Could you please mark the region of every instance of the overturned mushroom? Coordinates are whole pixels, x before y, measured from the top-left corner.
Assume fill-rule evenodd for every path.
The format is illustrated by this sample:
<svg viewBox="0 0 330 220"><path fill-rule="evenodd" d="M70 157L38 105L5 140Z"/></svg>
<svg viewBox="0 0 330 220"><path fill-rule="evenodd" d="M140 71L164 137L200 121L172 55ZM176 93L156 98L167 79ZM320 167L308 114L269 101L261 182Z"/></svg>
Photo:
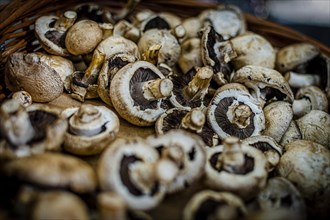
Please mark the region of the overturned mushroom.
<svg viewBox="0 0 330 220"><path fill-rule="evenodd" d="M212 9L204 10L198 17L201 22L204 26L209 25L213 26L215 30L218 34L222 35L225 40L227 40L243 33L246 31L246 22L242 12L239 8L234 5L220 4L216 9Z"/></svg>
<svg viewBox="0 0 330 220"><path fill-rule="evenodd" d="M186 188L195 181L200 178L203 174L203 170L205 163L205 157L204 144L201 138L196 135L183 130L179 130L175 129L157 137L150 136L147 140L148 144L155 148L161 157L167 158L174 162L178 168L178 172L176 176L172 182L168 185L167 192L172 193L182 190Z"/></svg>
<svg viewBox="0 0 330 220"><path fill-rule="evenodd" d="M306 114L312 110L320 110L326 112L328 112L328 100L326 95L324 91L322 91L319 87L313 86L309 86L299 89L295 95L295 99L292 106L293 112L295 116L295 117L299 118Z"/></svg>
<svg viewBox="0 0 330 220"><path fill-rule="evenodd" d="M247 210L245 206L243 201L237 196L233 194L226 192L218 192L209 190L201 191L194 195L186 205L183 211L183 220L206 219L229 220L240 219L244 218L247 213Z"/></svg>
<svg viewBox="0 0 330 220"><path fill-rule="evenodd" d="M255 148L239 142L239 139L234 137L229 137L224 140L224 145L219 145L219 146L207 149L207 162L205 167L206 183L211 187L218 190L222 190L232 192L247 200L253 198L266 185L267 175L267 160L261 151Z"/></svg>
<svg viewBox="0 0 330 220"><path fill-rule="evenodd" d="M35 29L36 35L40 42L42 46L48 53L61 56L68 56L69 54L65 46L65 36L66 32L74 23L77 17L77 13L74 11L65 11L63 15L59 17L52 15L42 16L37 19L35 23Z"/></svg>
<svg viewBox="0 0 330 220"><path fill-rule="evenodd" d="M159 160L159 156L156 150L152 148L145 142L141 139L132 139L130 140L118 139L110 145L102 155L99 161L98 168L98 176L102 190L107 191L112 190L122 197L129 208L143 210L152 208L158 205L164 197L166 190L166 186L169 175L173 177L171 172L176 172L172 168L173 163L167 163L163 160Z"/></svg>
<svg viewBox="0 0 330 220"><path fill-rule="evenodd" d="M242 143L247 144L258 149L263 152L267 160L268 164L268 171L270 172L276 167L280 160L280 158L283 153L282 146L277 143L274 139L268 136L258 135L260 136L255 136L249 137L243 140L242 139Z"/></svg>
<svg viewBox="0 0 330 220"><path fill-rule="evenodd" d="M69 125L68 129L64 137L64 143L63 148L67 151L74 154L83 155L91 155L98 154L114 140L116 136L119 131L119 120L115 113L109 109L103 106L95 106L88 104L83 104L81 107L69 108L62 112L68 119Z"/></svg>
<svg viewBox="0 0 330 220"><path fill-rule="evenodd" d="M171 96L173 85L172 81L164 77L162 73L153 65L151 63L144 61L138 61L133 63L128 64L119 70L115 75L112 80L110 88L110 95L113 106L121 117L133 124L140 126L149 126L154 124L157 119L165 110L162 105L164 98Z"/></svg>
<svg viewBox="0 0 330 220"><path fill-rule="evenodd" d="M251 90L252 95L263 105L272 101L287 101L292 103L294 98L291 89L289 85L281 74L275 70L260 66L248 65L243 67L236 71L232 78L232 82L242 83Z"/></svg>
<svg viewBox="0 0 330 220"><path fill-rule="evenodd" d="M184 109L177 108L173 108L168 110L159 117L156 122L155 127L156 134L161 135L171 130L176 129L185 129L191 132L195 133L201 137L207 146L214 146L218 145L220 140L218 136L209 126L206 122L206 118L205 113L201 110L197 108L189 111Z"/></svg>
<svg viewBox="0 0 330 220"><path fill-rule="evenodd" d="M67 122L64 117L60 116L60 112L57 108L52 108L48 106L39 104L34 104L30 106L25 110L20 104L20 103L14 100L9 100L1 105L0 127L1 135L6 139L6 144L2 148L2 157L7 157L11 158L28 156L32 154L38 154L43 153L46 151L57 151L61 149L61 145L63 141L64 134L67 127Z"/></svg>
<svg viewBox="0 0 330 220"><path fill-rule="evenodd" d="M286 152L282 156L280 162L277 167L276 170L279 175L286 178L294 184L300 192L306 203L308 214L320 218L325 218L329 216L330 196L329 180L330 178L330 167L329 163L330 159L330 151L322 145L306 140L297 140L286 145L285 148Z"/></svg>
<svg viewBox="0 0 330 220"><path fill-rule="evenodd" d="M173 84L173 94L170 98L171 103L176 107L183 108L189 110L192 108L202 108L208 105L205 103L204 99L208 91L208 88L213 75L213 71L210 67L204 66L206 67L199 67L193 68L187 73L183 75L174 75L171 77Z"/></svg>
<svg viewBox="0 0 330 220"><path fill-rule="evenodd" d="M228 87L230 88L224 89L221 87L218 89L209 106L207 112L207 118L208 122L214 131L218 134L221 139L231 136L235 136L241 139L260 134L265 127L265 119L263 111L261 107L257 101L245 90L241 89L241 87L245 88L244 86L237 84L227 84L223 87ZM228 86L232 85L232 89Z"/></svg>
<svg viewBox="0 0 330 220"><path fill-rule="evenodd" d="M94 191L96 188L96 176L94 171L88 163L82 160L72 156L56 153L44 153L42 154L34 155L10 161L3 166L3 171L6 176L7 177L28 183L37 187L45 188L68 189L76 193L82 194Z"/></svg>
<svg viewBox="0 0 330 220"><path fill-rule="evenodd" d="M58 72L43 59L43 56L37 53L30 53L16 52L10 56L6 65L5 73L5 77L6 87L13 92L24 90L30 94L34 102L47 102L51 101L60 96L63 92L63 87L64 85Z"/></svg>
<svg viewBox="0 0 330 220"><path fill-rule="evenodd" d="M137 23L137 24L140 28L142 32L145 32L151 29L157 29L162 30L160 29L165 29L169 30L174 28L181 24L181 18L174 14L169 12L165 12L155 13L154 12L145 10L141 13L136 15Z"/></svg>
<svg viewBox="0 0 330 220"><path fill-rule="evenodd" d="M269 179L266 186L258 195L255 202L259 210L263 211L267 211L271 212L275 210L280 210L285 209L292 213L301 219L306 219L307 215L305 202L301 194L295 186L288 180L282 177L274 177Z"/></svg>

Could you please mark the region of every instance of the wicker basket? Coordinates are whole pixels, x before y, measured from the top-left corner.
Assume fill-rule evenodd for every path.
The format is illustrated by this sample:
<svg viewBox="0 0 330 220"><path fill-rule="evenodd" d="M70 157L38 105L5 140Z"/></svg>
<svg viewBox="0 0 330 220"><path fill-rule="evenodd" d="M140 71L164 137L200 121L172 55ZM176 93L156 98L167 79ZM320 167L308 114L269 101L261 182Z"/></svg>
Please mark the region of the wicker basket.
<svg viewBox="0 0 330 220"><path fill-rule="evenodd" d="M56 0L14 0L7 4L0 6L0 34L1 38L0 43L0 102L6 97L1 95L1 90L4 90L3 69L8 56L17 51L25 51L30 52L36 50L36 45L33 43L36 39L34 32L34 23L37 18L43 15L54 13L58 15L66 9L74 5L86 1L76 0L68 0L64 1ZM259 19L249 14L245 14L248 29L265 37L271 42L274 47L282 47L291 43L304 42L308 42L318 47L326 55L330 56L330 48L313 39L291 29L266 20ZM194 16L200 13L204 9L217 7L216 1L207 3L202 1L186 0L141 0L137 6L137 10L148 8L155 11L170 11L183 17ZM177 219L184 205L194 192L203 188L203 184L197 183L184 192L169 196L164 201L162 205L153 210L149 213L156 219ZM154 133L153 128L139 128L131 125L124 121L121 121L121 127L119 136L125 136L129 133L132 136L140 136L144 137ZM116 12L125 5L125 1L111 0L98 0L93 2L106 6L112 11ZM62 107L66 107L69 98L65 97L59 101L55 100L52 104ZM91 158L84 158L94 166L98 158L93 157ZM70 104L76 106L80 105L78 101L70 100Z"/></svg>

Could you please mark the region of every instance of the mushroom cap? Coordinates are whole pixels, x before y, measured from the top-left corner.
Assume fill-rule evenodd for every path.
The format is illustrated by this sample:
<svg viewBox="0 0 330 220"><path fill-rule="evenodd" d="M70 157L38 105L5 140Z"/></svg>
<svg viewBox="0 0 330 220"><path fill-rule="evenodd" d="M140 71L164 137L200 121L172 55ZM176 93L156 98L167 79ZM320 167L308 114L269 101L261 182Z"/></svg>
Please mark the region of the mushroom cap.
<svg viewBox="0 0 330 220"><path fill-rule="evenodd" d="M293 102L294 98L292 91L289 85L283 76L276 70L260 66L248 65L237 70L233 76L232 81L234 82L241 83L248 87L248 88L257 89L262 93L262 90L265 90L270 93L265 95L267 100L267 96L268 94L271 98L275 98L279 101L281 100L290 102L291 103ZM271 95L273 89L276 94ZM267 91L268 87L271 91Z"/></svg>
<svg viewBox="0 0 330 220"><path fill-rule="evenodd" d="M248 144L248 145L256 148L263 152L268 162L268 170L269 172L273 170L277 165L283 152L282 146L280 145L271 137L269 136L260 135L256 136L252 136L242 140L242 143Z"/></svg>
<svg viewBox="0 0 330 220"><path fill-rule="evenodd" d="M286 131L283 135L281 141L278 143L282 146L284 146L289 143L296 140L302 139L301 134L297 125L296 121L294 120L292 120L289 125L288 129Z"/></svg>
<svg viewBox="0 0 330 220"><path fill-rule="evenodd" d="M119 131L119 126L120 124L119 119L116 114L105 106L92 106L93 109L96 109L100 115L99 117L89 120L85 122L79 122L79 115L78 113L80 108L76 107L67 109L62 112L68 119L69 123L69 128L65 134L64 139L64 143L63 148L67 151L74 154L83 155L92 155L100 153L103 149L109 145L116 137ZM70 131L71 125L78 127L78 131L74 132ZM94 134L93 130L101 130ZM72 120L76 116L78 121ZM85 107L88 104L84 104Z"/></svg>
<svg viewBox="0 0 330 220"><path fill-rule="evenodd" d="M136 95L132 89L133 84L141 83L145 82L149 80L159 79L163 79L165 78L161 72L157 68L157 67L150 63L145 61L139 61L132 63L128 64L119 70L115 75L112 80L110 87L110 95L113 106L121 117L133 124L141 126L149 126L154 124L157 119L166 110L161 106L162 102L162 99L153 101L144 100L143 97L135 97Z"/></svg>
<svg viewBox="0 0 330 220"><path fill-rule="evenodd" d="M287 102L283 101L277 101L273 102L268 105L263 109L265 117L265 128L262 133L264 135L272 137L276 142L280 142L284 134L287 130L293 117L293 112L291 104Z"/></svg>
<svg viewBox="0 0 330 220"><path fill-rule="evenodd" d="M276 69L282 73L295 69L296 67L309 61L316 57L320 52L318 48L311 44L307 43L297 43L295 44L291 44L287 46L280 48L277 53L276 62Z"/></svg>
<svg viewBox="0 0 330 220"><path fill-rule="evenodd" d="M48 65L47 63L43 62L39 55L35 53L31 53L27 54L22 52L16 52L11 55L8 59L6 66L5 73L5 81L7 88L13 92L24 90L30 94L34 102L47 102L51 101L60 96L63 92L63 83L60 76L55 69Z"/></svg>
<svg viewBox="0 0 330 220"><path fill-rule="evenodd" d="M181 53L178 62L178 64L180 68L184 74L188 72L191 69L196 66L202 66L201 47L201 42L199 38L197 37L193 37L195 38L190 38L181 43Z"/></svg>
<svg viewBox="0 0 330 220"><path fill-rule="evenodd" d="M77 55L82 55L87 54L93 51L96 46L101 42L103 34L102 30L96 22L91 20L81 20L77 22L72 26L70 28L67 32L65 38L65 45L70 54Z"/></svg>
<svg viewBox="0 0 330 220"><path fill-rule="evenodd" d="M241 68L247 65L252 65L264 67L268 68L273 69L275 64L276 54L271 44L263 37L257 34L251 32L247 32L231 39L230 40L233 48L237 55L231 62L236 70Z"/></svg>
<svg viewBox="0 0 330 220"><path fill-rule="evenodd" d="M225 191L231 192L238 195L242 198L247 200L253 198L266 184L268 173L267 164L267 160L261 151L253 147L249 146L243 143L241 149L244 155L244 173L240 173L236 174L222 169L222 167L216 168L217 161L219 156L223 153L224 149L224 145L219 145L211 148L207 148L206 153L207 162L205 168L205 178L206 184L215 189Z"/></svg>
<svg viewBox="0 0 330 220"><path fill-rule="evenodd" d="M207 112L207 120L210 126L217 133L221 139L231 136L236 136L242 139L252 136L257 135L261 133L265 126L265 119L263 111L261 107L257 101L247 92L238 88L234 88L230 89L222 90L217 91L208 107ZM240 128L236 125L232 123L228 120L227 112L232 104L243 104L247 106L251 110L252 114L249 121L249 125L245 128Z"/></svg>
<svg viewBox="0 0 330 220"><path fill-rule="evenodd" d="M145 181L149 181L149 184L141 183L139 185L135 177L140 175L141 180L143 178L143 174L148 175L150 174L147 166L156 164L159 158L157 151L149 146L145 141L139 138L134 139L116 139L102 154L98 164L97 171L101 189L105 191L113 191L122 197L128 206L133 209L137 209L141 210L150 209L158 205L164 196L167 188L156 179L145 179ZM141 167L140 170L137 168Z"/></svg>
<svg viewBox="0 0 330 220"><path fill-rule="evenodd" d="M204 190L195 194L186 205L183 211L183 220L204 219L239 219L244 218L247 213L247 210L243 202L240 198L235 195L228 192L220 192L209 190Z"/></svg>
<svg viewBox="0 0 330 220"><path fill-rule="evenodd" d="M307 110L320 110L326 112L328 112L328 108L329 104L328 103L328 99L324 91L319 88L320 87L314 86L307 86L299 89L295 95L295 99L302 99L304 98L309 100L311 104L311 109ZM305 112L305 114L307 113L309 112Z"/></svg>
<svg viewBox="0 0 330 220"><path fill-rule="evenodd" d="M165 29L160 30L158 29L150 29L142 34L141 38L139 39L138 46L140 53L143 54L147 52L151 46L156 45L160 45L161 47L159 51L158 58L158 63L165 63L170 67L174 66L177 62L179 58L181 49L180 45L174 35L172 35L170 31Z"/></svg>
<svg viewBox="0 0 330 220"><path fill-rule="evenodd" d="M190 185L202 176L204 172L205 159L204 143L200 137L195 134L185 131L181 129L174 129L162 135L156 136L158 137L150 136L147 140L148 144L154 147L159 152L160 156L164 150L177 149L182 150L183 154L179 159L178 163L179 165L179 172L176 177L171 184L168 185L167 192L170 193L174 193L182 190Z"/></svg>
<svg viewBox="0 0 330 220"><path fill-rule="evenodd" d="M69 56L69 53L65 47L65 31L62 31L58 30L54 27L54 23L59 19L59 17L52 15L48 15L46 16L42 16L38 18L35 22L35 31L36 35L39 40L39 41L42 46L48 53L61 56Z"/></svg>
<svg viewBox="0 0 330 220"><path fill-rule="evenodd" d="M187 39L191 38L195 38L198 37L198 33L199 33L202 27L202 24L198 17L188 17L182 21L182 25L184 28L186 32L186 37Z"/></svg>
<svg viewBox="0 0 330 220"><path fill-rule="evenodd" d="M302 136L302 139L312 141L320 144L324 146L329 149L330 149L330 116L328 113L318 110L312 110L307 114L297 120L296 121L299 129Z"/></svg>
<svg viewBox="0 0 330 220"><path fill-rule="evenodd" d="M37 196L37 200L34 203L31 216L34 219L89 219L88 210L86 204L77 196L75 194L63 191L48 191L50 192L41 193Z"/></svg>
<svg viewBox="0 0 330 220"><path fill-rule="evenodd" d="M298 190L290 181L285 178L281 177L274 177L269 179L266 186L258 195L256 199L256 202L262 211L272 211L277 210L286 209L300 217L300 219L305 219L307 212L305 202L301 194Z"/></svg>
<svg viewBox="0 0 330 220"><path fill-rule="evenodd" d="M203 23L210 23L215 29L218 34L222 35L225 40L232 38L245 32L246 30L246 22L244 17L240 9L234 5L221 4L215 9L210 9L202 11L198 16L199 20Z"/></svg>
<svg viewBox="0 0 330 220"><path fill-rule="evenodd" d="M34 155L10 161L4 165L3 170L6 175L34 185L49 188L55 188L68 189L77 193L86 193L94 191L97 185L95 172L87 162L72 156L55 153L44 153L42 154Z"/></svg>
<svg viewBox="0 0 330 220"><path fill-rule="evenodd" d="M330 167L329 163L330 159L330 151L323 146L317 143L305 140L298 140L285 145L286 152L282 156L280 162L277 167L276 170L279 175L286 178L294 184L300 192L305 200L308 211L313 216L326 216L330 205L330 189L329 185L330 173Z"/></svg>

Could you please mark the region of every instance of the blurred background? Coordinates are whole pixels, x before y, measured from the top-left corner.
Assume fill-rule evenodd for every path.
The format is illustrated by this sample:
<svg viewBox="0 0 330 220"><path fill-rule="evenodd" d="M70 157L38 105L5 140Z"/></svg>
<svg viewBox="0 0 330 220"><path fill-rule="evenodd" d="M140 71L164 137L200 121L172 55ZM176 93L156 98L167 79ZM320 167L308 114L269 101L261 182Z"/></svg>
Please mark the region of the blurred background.
<svg viewBox="0 0 330 220"><path fill-rule="evenodd" d="M247 12L256 16L262 18L290 27L315 39L330 47L330 0L201 0L199 1L212 2L227 3L236 5L242 9L242 11ZM5 4L11 0L0 0L0 4Z"/></svg>

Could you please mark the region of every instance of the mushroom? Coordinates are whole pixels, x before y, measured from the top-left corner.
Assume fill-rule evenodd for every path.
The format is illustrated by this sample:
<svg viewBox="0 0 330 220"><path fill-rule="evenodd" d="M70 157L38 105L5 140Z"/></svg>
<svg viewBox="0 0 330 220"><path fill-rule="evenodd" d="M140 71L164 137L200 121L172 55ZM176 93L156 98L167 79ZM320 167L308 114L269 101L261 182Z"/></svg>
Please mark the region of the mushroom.
<svg viewBox="0 0 330 220"><path fill-rule="evenodd" d="M115 219L122 220L126 219L126 215L127 207L125 202L122 197L121 197L117 194L113 192L102 192L97 195L97 207L99 215L99 219L104 220Z"/></svg>
<svg viewBox="0 0 330 220"><path fill-rule="evenodd" d="M203 139L204 143L208 146L214 146L218 145L220 140L218 136L206 122L206 118L205 114L201 109L195 108L189 111L184 109L178 108L171 108L162 114L157 120L155 124L155 128L156 134L161 135L171 130L176 129L185 129L198 135Z"/></svg>
<svg viewBox="0 0 330 220"><path fill-rule="evenodd" d="M197 66L202 66L201 47L201 42L199 38L195 37L196 38L190 38L181 43L181 52L180 56L178 60L178 64L181 70L184 74L186 73L194 67Z"/></svg>
<svg viewBox="0 0 330 220"><path fill-rule="evenodd" d="M18 91L14 93L13 92L12 99L13 99L19 102L23 107L27 107L31 105L32 103L32 98L30 94L28 92L24 91Z"/></svg>
<svg viewBox="0 0 330 220"><path fill-rule="evenodd" d="M185 18L182 22L182 25L185 30L185 38L188 39L193 38L197 38L199 37L199 33L202 28L202 24L199 18L197 17L187 17L189 18Z"/></svg>
<svg viewBox="0 0 330 220"><path fill-rule="evenodd" d="M60 116L60 111L57 109L46 105L38 104L33 104L25 109L15 100L9 100L2 104L0 109L1 113L0 120L1 122L0 129L2 136L6 139L6 143L3 147L3 156L12 158L28 156L32 154L38 154L43 153L46 151L58 151L61 149L61 145L63 141L64 134L67 128L67 122L64 118Z"/></svg>
<svg viewBox="0 0 330 220"><path fill-rule="evenodd" d="M86 204L77 196L75 194L63 191L48 191L50 192L39 193L31 209L31 218L34 219L89 219L88 210Z"/></svg>
<svg viewBox="0 0 330 220"><path fill-rule="evenodd" d="M234 137L229 137L224 140L224 145L220 145L212 148L208 148L206 152L207 154L207 162L205 168L205 178L206 184L212 188L219 190L231 192L246 200L250 199L257 195L260 190L263 189L266 184L268 173L267 164L267 160L263 153L259 150L246 144L240 143L238 138Z"/></svg>
<svg viewBox="0 0 330 220"><path fill-rule="evenodd" d="M220 87L217 91L208 107L207 112L207 120L210 126L217 133L221 139L231 136L235 136L243 139L252 136L259 135L265 127L265 119L263 111L259 103L247 92L245 87L241 85L237 86L239 84L228 84L224 86L225 88Z"/></svg>
<svg viewBox="0 0 330 220"><path fill-rule="evenodd" d="M92 20L98 23L111 22L112 22L112 18L111 14L107 8L98 4L87 2L89 3L81 3L76 5L72 8L77 14L77 21L84 20L89 19L87 20Z"/></svg>
<svg viewBox="0 0 330 220"><path fill-rule="evenodd" d="M238 219L242 219L246 216L247 212L246 208L243 201L237 196L233 194L226 192L218 192L210 190L204 190L195 194L185 206L183 212L183 220L204 219L231 220Z"/></svg>
<svg viewBox="0 0 330 220"><path fill-rule="evenodd" d="M283 135L280 142L278 143L282 146L286 146L285 145L296 140L302 139L300 131L295 120L292 120L289 125L289 126L286 131Z"/></svg>
<svg viewBox="0 0 330 220"><path fill-rule="evenodd" d="M178 168L178 172L175 177L173 181L168 184L167 189L167 193L174 193L182 190L189 187L192 183L198 180L203 174L205 162L205 154L204 147L205 145L201 138L195 134L179 129L174 129L162 135L156 137L152 136L148 137L146 141L150 145L155 149L156 149L161 158L167 158L174 162Z"/></svg>
<svg viewBox="0 0 330 220"><path fill-rule="evenodd" d="M139 29L127 21L125 20L121 20L114 25L113 32L113 36L121 36L132 41L136 43L138 42L141 34Z"/></svg>
<svg viewBox="0 0 330 220"><path fill-rule="evenodd" d="M271 172L276 167L280 160L280 158L283 153L282 146L277 143L272 137L260 135L259 136L255 136L249 137L243 140L242 141L243 144L248 144L248 145L256 148L263 152L267 160L268 164L268 172Z"/></svg>
<svg viewBox="0 0 330 220"><path fill-rule="evenodd" d="M147 61L149 56L148 54L156 48L159 50L158 55L156 58L156 64L160 63L164 63L171 67L175 65L179 59L181 48L179 43L175 36L171 34L170 30L162 29L150 29L142 34L138 43L138 47L142 57L145 56Z"/></svg>
<svg viewBox="0 0 330 220"><path fill-rule="evenodd" d="M170 99L171 103L176 107L183 108L189 110L192 108L202 108L207 105L204 100L204 98L207 94L209 85L213 75L213 72L211 68L207 66L202 67L198 67L190 69L189 72L183 75L174 75L170 77L173 83L173 93Z"/></svg>
<svg viewBox="0 0 330 220"><path fill-rule="evenodd" d="M287 179L295 185L302 195L305 200L307 209L309 215L319 218L325 218L330 215L328 211L330 204L330 190L329 186L330 172L330 167L329 163L330 159L330 151L323 146L317 143L305 140L297 140L286 145L285 148L286 152L282 156L279 164L276 169L278 175Z"/></svg>
<svg viewBox="0 0 330 220"><path fill-rule="evenodd" d="M307 210L304 199L301 194L295 186L289 181L285 178L281 177L273 177L268 180L266 187L258 194L255 200L257 206L260 211L265 211L272 212L276 210L287 210L294 215L298 217L294 219L306 219L307 215Z"/></svg>
<svg viewBox="0 0 330 220"><path fill-rule="evenodd" d="M89 104L83 104L82 106L73 108L68 108L62 112L68 120L69 125L66 134L65 132L63 148L67 151L74 154L81 155L92 155L100 153L103 149L109 145L116 137L119 131L119 119L116 114L106 107L102 106L96 106Z"/></svg>
<svg viewBox="0 0 330 220"><path fill-rule="evenodd" d="M84 55L89 53L93 51L96 46L101 42L103 34L102 30L96 22L91 20L80 20L71 26L69 30L67 32L65 38L65 46L69 53L75 55Z"/></svg>
<svg viewBox="0 0 330 220"><path fill-rule="evenodd" d="M136 15L136 25L140 27L141 32L145 32L152 29L157 29L159 30L163 29L168 30L173 29L179 25L181 24L181 18L174 14L169 12L163 12L157 13L150 11L144 10L146 11L142 11L142 13Z"/></svg>
<svg viewBox="0 0 330 220"><path fill-rule="evenodd" d="M3 172L5 176L38 187L55 189L68 189L76 193L81 194L92 192L96 189L96 176L92 167L86 162L76 157L57 153L51 153L47 152L42 154L34 155L13 160L7 163L3 167Z"/></svg>
<svg viewBox="0 0 330 220"><path fill-rule="evenodd" d="M287 101L291 103L293 102L294 98L293 94L289 85L281 74L275 70L260 66L248 65L243 67L236 71L232 78L232 82L241 83L250 89L251 89L251 93L263 106L268 103L274 101Z"/></svg>
<svg viewBox="0 0 330 220"><path fill-rule="evenodd" d="M246 31L246 22L242 12L239 8L234 5L223 4L219 4L216 9L210 9L202 11L198 16L199 19L204 26L210 25L214 27L215 31L222 36L226 40L227 40L243 33Z"/></svg>
<svg viewBox="0 0 330 220"><path fill-rule="evenodd" d="M5 81L7 88L13 92L24 90L30 94L34 102L49 102L60 96L63 92L63 83L60 76L57 71L46 62L44 60L40 54L35 53L31 53L27 54L22 52L16 52L9 56L6 66L5 73Z"/></svg>
<svg viewBox="0 0 330 220"><path fill-rule="evenodd" d="M74 23L77 17L77 13L74 11L66 11L59 17L52 15L42 16L38 18L35 22L35 32L38 39L42 47L49 53L54 55L65 56L69 56L69 52L67 50L65 46L65 35L67 31Z"/></svg>
<svg viewBox="0 0 330 220"><path fill-rule="evenodd" d="M172 172L173 170L175 175L175 168L173 162L166 163L166 160L160 160L159 156L156 150L149 145L143 140L139 138L133 139L117 139L103 152L99 161L97 171L101 188L104 191L112 191L121 196L129 208L141 210L151 209L159 204L162 200L166 191L166 184L174 177Z"/></svg>
<svg viewBox="0 0 330 220"><path fill-rule="evenodd" d="M140 55L136 44L129 40L122 37L108 37L99 43L99 44L93 53L93 57L91 63L85 72L75 71L71 85L74 94L72 94L73 98L83 101L86 98L94 98L98 97L97 88L97 82L101 68L106 60L120 53L130 54L131 55L138 59Z"/></svg>
<svg viewBox="0 0 330 220"><path fill-rule="evenodd" d="M299 89L295 95L295 99L292 106L293 112L295 117L299 118L306 114L312 110L320 110L326 112L328 112L328 100L326 95L324 91L322 91L319 87L313 86L306 86L308 87L303 87Z"/></svg>
<svg viewBox="0 0 330 220"><path fill-rule="evenodd" d="M330 116L328 113L318 110L312 110L307 114L297 120L296 121L297 124L302 137L302 139L312 141L320 144L330 149Z"/></svg>
<svg viewBox="0 0 330 220"><path fill-rule="evenodd" d="M121 117L133 124L140 126L149 126L154 124L157 119L165 110L162 105L164 98L171 96L173 85L172 81L164 77L162 73L151 63L144 61L138 61L126 65L117 72L113 78L110 87L110 95L113 106Z"/></svg>
<svg viewBox="0 0 330 220"><path fill-rule="evenodd" d="M265 128L262 133L264 135L272 137L276 142L280 142L284 134L287 130L293 118L293 111L291 106L292 105L287 102L283 101L275 101L266 106L263 110L265 117Z"/></svg>

